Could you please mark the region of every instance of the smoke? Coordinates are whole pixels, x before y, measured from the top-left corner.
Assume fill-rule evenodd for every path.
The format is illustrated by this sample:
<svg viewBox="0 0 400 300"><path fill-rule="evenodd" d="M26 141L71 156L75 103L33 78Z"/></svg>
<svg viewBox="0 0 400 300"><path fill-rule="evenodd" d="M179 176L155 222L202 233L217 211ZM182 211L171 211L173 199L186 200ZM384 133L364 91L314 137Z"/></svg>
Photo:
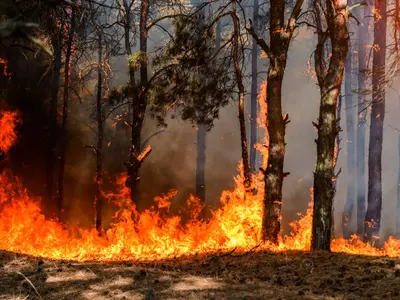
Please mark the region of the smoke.
<svg viewBox="0 0 400 300"><path fill-rule="evenodd" d="M287 149L285 160L285 172L290 172L284 183L283 214L284 230L288 230L287 223L297 218L297 212L305 212L309 201L316 159L316 146L314 140L318 135L310 122L317 120L319 105L319 92L316 80L306 73L307 63L315 46L313 33L302 28L291 46L283 87L283 111L289 114L291 122L288 126L286 135ZM174 199L172 210L179 210L189 195L195 193L196 129L192 124L176 119L167 120L168 126L164 132L153 137L149 142L153 150L142 166L141 173L139 211L153 205L153 198L172 189L178 190L178 194ZM10 89L8 102L21 109L24 124L20 133L21 139L11 153L14 167L18 175L22 175L24 183L33 194L43 195L44 179L46 159L42 153L47 140L46 131L48 121L45 106L46 95L40 88L50 82L47 77L42 80L42 85L30 81L44 72L44 67L31 72L26 72L26 64L21 57L17 57L15 66L10 63L9 69L14 73L19 70L14 77L19 86L28 86L33 90ZM94 100L91 95L85 95L81 101L73 100L71 104L66 184L66 210L73 223L79 222L85 226L92 226L94 217L93 203L94 199L95 154L84 146L96 144L95 122L93 118ZM206 170L206 204L212 208L218 205L221 192L234 186L233 178L237 173L237 169L240 158L240 139L236 103L232 103L221 110L220 117L207 135ZM383 192L382 237L395 232L395 220L398 165L398 132L390 127L400 128L398 121L400 106L400 99L395 89L400 82L396 81L391 89L387 89L387 100L383 152ZM117 174L125 170L123 163L128 161L130 137L129 128L118 131L113 121L107 121L104 152L105 188L111 188ZM341 149L336 170L343 169L338 179L334 206L335 214L335 236L341 236L341 222L347 186L346 145L347 141L345 115L342 111ZM111 64L115 75L110 83L114 86L128 82L126 58L113 58ZM158 130L156 122L150 118L146 118L143 134L144 139ZM109 222L116 208L107 203L105 222ZM266 71L265 60L259 66L259 71ZM94 91L95 81L90 83L89 89ZM250 92L250 85L245 88ZM250 110L247 106L247 116Z"/></svg>

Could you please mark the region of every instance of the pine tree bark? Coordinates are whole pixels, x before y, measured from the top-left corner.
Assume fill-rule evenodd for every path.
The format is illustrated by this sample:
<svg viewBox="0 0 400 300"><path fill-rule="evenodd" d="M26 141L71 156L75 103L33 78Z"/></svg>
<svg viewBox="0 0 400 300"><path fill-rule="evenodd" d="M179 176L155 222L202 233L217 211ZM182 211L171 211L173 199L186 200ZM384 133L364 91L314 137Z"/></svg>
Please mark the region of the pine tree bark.
<svg viewBox="0 0 400 300"><path fill-rule="evenodd" d="M60 81L60 76L62 63L61 44L61 34L59 34L53 43L53 45L55 56L53 72L53 79L51 91L50 110L50 114L49 135L47 148L48 153L48 157L46 171L46 198L48 204L52 203L57 204L54 198L55 184L55 171L57 160L56 146L57 142L57 114L58 100Z"/></svg>
<svg viewBox="0 0 400 300"><path fill-rule="evenodd" d="M64 72L63 103L63 108L62 123L60 141L59 167L58 184L58 199L57 203L59 212L61 218L64 208L64 187L65 167L66 163L67 141L67 132L69 109L69 98L70 76L70 68L72 49L73 40L75 32L75 10L73 7L71 15L70 28L69 27L67 46L65 59Z"/></svg>
<svg viewBox="0 0 400 300"><path fill-rule="evenodd" d="M96 229L101 236L102 232L103 224L102 218L103 204L103 198L101 193L102 171L102 158L103 138L104 132L103 125L102 96L102 92L103 88L102 83L103 80L102 75L103 56L102 55L102 35L103 34L99 33L98 42L98 79L97 90L96 113L97 124L98 138L96 152L96 184L95 207L95 223Z"/></svg>
<svg viewBox="0 0 400 300"><path fill-rule="evenodd" d="M352 89L352 82L353 78L352 73L352 54L350 50L346 60L345 71L345 108L346 120L347 142L346 140L347 152L348 181L347 192L344 209L342 220L343 237L347 239L351 237L350 225L356 197L356 163L355 140L354 115L354 109Z"/></svg>
<svg viewBox="0 0 400 300"><path fill-rule="evenodd" d="M268 130L269 139L268 152L268 164L266 170L263 169L265 186L264 191L264 208L262 228L262 238L273 243L278 243L279 239L281 220L282 194L283 180L290 173L284 173L283 169L284 165L285 147L285 132L287 123L289 122L287 114L283 116L282 111L282 87L288 52L290 43L292 39L297 19L301 11L303 0L298 0L294 7L286 25L284 24L285 14L285 1L274 1L270 3L270 41L269 45L261 38L256 34L253 27L247 29L254 39L265 53L268 55L269 61L267 80L267 93L266 97L267 107L266 125Z"/></svg>
<svg viewBox="0 0 400 300"><path fill-rule="evenodd" d="M251 108L250 139L250 168L253 173L257 172L256 171L256 162L257 152L255 147L257 142L257 110L258 102L257 104L258 88L258 56L259 54L257 42L253 39L252 46L251 55L252 59L251 76L251 99L250 104ZM253 5L253 23L255 34L258 34L259 24L258 26L259 12L259 5L258 0L254 0Z"/></svg>
<svg viewBox="0 0 400 300"><path fill-rule="evenodd" d="M347 1L335 0L331 1L326 1L327 18L326 16L328 31L326 32L322 31L320 26L318 32L318 41L315 53L315 66L321 97L318 124L315 125L318 131L317 148L317 160L316 169L314 175L314 207L312 233L312 250L325 250L330 251L331 232L333 223L333 216L332 211L335 191L334 187L335 147L335 140L339 130L336 117L338 96L339 96L348 48L348 44L349 36L347 27L348 21ZM328 69L325 71L324 62L324 45L328 37L330 40L332 49ZM320 5L317 0L315 5Z"/></svg>
<svg viewBox="0 0 400 300"><path fill-rule="evenodd" d="M367 52L366 47L368 43L368 26L369 24L368 20L369 10L368 6L364 6L363 11L360 12L358 20L360 20L361 24L358 31L358 99L357 112L358 110L357 122L356 163L357 164L356 171L356 179L357 189L356 193L357 201L357 235L361 238L364 234L364 226L366 211L366 182L365 173L366 149L365 145L366 127L366 93L367 85L366 87L367 74L366 76L367 68Z"/></svg>
<svg viewBox="0 0 400 300"><path fill-rule="evenodd" d="M372 85L372 100L368 163L368 203L365 221L365 236L367 240L379 239L382 203L382 161L383 126L385 114L385 86L386 32L386 0L375 0L375 8L380 15L374 14L374 43L379 49L373 52Z"/></svg>

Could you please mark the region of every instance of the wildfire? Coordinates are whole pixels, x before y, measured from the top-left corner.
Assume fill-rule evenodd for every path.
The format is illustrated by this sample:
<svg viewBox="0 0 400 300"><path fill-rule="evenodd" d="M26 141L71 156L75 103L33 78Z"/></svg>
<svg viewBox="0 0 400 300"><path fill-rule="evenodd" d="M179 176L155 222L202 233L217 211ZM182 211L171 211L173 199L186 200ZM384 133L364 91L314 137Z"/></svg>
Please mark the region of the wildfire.
<svg viewBox="0 0 400 300"><path fill-rule="evenodd" d="M77 227L66 228L56 220L48 220L41 212L38 199L32 199L17 178L6 171L0 174L0 249L46 258L83 261L155 260L186 255L193 255L231 250L246 251L259 245L262 219L263 185L262 174L255 176L254 181L255 187L259 192L255 194L246 194L241 175L235 178L236 189L229 191L224 191L221 196L221 207L213 212L210 220L204 222L198 217L203 209L195 197L190 197L182 214L190 214L189 221L183 223L181 216L171 215L169 209L171 200L177 192L172 191L155 199L156 206L143 212L139 213L133 205L129 205L129 191L125 186L123 176L116 182L119 186L118 193L103 195L109 200L120 204L121 209L115 216L113 225L100 237L95 229L90 230ZM266 244L260 246L259 250L281 251L292 250L309 250L311 237L312 203L310 203L306 214L291 224L293 230L291 234L282 238L279 245ZM355 236L350 240L337 239L333 241L333 251L372 255L386 255L395 256L400 255L400 241L391 238L381 250L362 242ZM17 113L3 112L0 119L0 147L7 152L16 140L15 128L19 121Z"/></svg>
<svg viewBox="0 0 400 300"><path fill-rule="evenodd" d="M259 115L257 119L257 123L259 127L263 129L263 135L264 137L260 144L256 144L256 149L260 152L263 158L262 165L261 167L264 169L267 167L268 149L269 142L268 131L266 126L267 122L267 104L266 100L267 94L267 82L266 80L261 83L260 90L258 97L258 102L260 106L260 110Z"/></svg>
<svg viewBox="0 0 400 300"><path fill-rule="evenodd" d="M5 112L1 113L0 111L0 152L8 152L15 142L16 142L17 136L15 132L15 128L20 121L18 112Z"/></svg>
<svg viewBox="0 0 400 300"><path fill-rule="evenodd" d="M8 64L7 60L4 59L0 57L0 66L3 65L3 75L6 76L6 77L11 75L12 74L8 72Z"/></svg>

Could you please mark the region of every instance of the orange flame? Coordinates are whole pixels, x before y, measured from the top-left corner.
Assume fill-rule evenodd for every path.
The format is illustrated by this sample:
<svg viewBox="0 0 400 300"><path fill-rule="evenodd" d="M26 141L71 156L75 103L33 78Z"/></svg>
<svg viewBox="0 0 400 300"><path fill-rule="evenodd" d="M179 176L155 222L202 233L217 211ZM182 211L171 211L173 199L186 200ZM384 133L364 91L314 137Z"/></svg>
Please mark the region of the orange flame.
<svg viewBox="0 0 400 300"><path fill-rule="evenodd" d="M6 60L2 58L0 58L0 65L3 65L3 75L7 77L13 75L9 72L8 71L8 64L7 60Z"/></svg>
<svg viewBox="0 0 400 300"><path fill-rule="evenodd" d="M212 212L212 217L207 221L200 220L199 216L203 207L195 197L191 196L186 203L186 211L190 213L189 221L183 224L181 215L171 215L169 208L176 191L172 191L155 199L156 206L139 213L129 199L129 189L125 187L126 174L118 179L118 193L103 194L107 199L120 205L120 211L115 215L113 223L103 236L99 236L95 229L90 230L77 227L67 228L56 220L48 220L41 212L38 199L32 199L17 178L4 171L0 176L0 249L46 258L84 261L155 260L185 255L192 255L237 249L237 251L246 251L259 245L262 220L263 186L262 173L257 174L253 184L258 192L254 195L245 192L241 175L235 177L235 190L223 192L221 196L221 207ZM261 250L279 251L294 250L310 250L312 211L312 201L305 215L291 224L292 233L283 237L278 246L266 243L257 249ZM400 241L390 238L382 249L375 248L371 245L364 243L354 235L350 240L337 239L332 242L332 251L371 255L383 255L396 256L400 255ZM17 113L3 112L0 121L0 135L3 149L8 150L16 140L15 127L19 121Z"/></svg>
<svg viewBox="0 0 400 300"><path fill-rule="evenodd" d="M15 129L17 125L20 121L19 114L16 112L5 112L1 113L0 111L0 151L4 152L8 152L15 142L16 142L17 136L15 132Z"/></svg>
<svg viewBox="0 0 400 300"><path fill-rule="evenodd" d="M258 95L258 101L260 108L259 117L258 115L257 122L258 126L263 129L264 137L261 143L255 145L256 149L260 152L263 158L262 166L261 166L264 170L267 166L268 156L268 151L269 139L267 127L267 104L266 100L267 94L267 82L266 80L262 82L260 87L260 91Z"/></svg>

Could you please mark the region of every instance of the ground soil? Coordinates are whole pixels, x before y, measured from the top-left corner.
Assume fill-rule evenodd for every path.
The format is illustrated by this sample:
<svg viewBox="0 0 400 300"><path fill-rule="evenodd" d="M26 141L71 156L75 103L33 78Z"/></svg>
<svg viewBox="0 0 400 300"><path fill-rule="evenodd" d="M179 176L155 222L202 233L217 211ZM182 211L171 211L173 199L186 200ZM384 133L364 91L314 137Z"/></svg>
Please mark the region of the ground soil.
<svg viewBox="0 0 400 300"><path fill-rule="evenodd" d="M166 299L295 299L400 299L400 258L358 256L336 253L320 253L286 252L279 253L257 252L242 254L234 252L213 255L199 256L144 263L131 262L115 263L105 263L57 261L45 260L12 253L0 252L0 299L100 299L143 299L147 300Z"/></svg>

